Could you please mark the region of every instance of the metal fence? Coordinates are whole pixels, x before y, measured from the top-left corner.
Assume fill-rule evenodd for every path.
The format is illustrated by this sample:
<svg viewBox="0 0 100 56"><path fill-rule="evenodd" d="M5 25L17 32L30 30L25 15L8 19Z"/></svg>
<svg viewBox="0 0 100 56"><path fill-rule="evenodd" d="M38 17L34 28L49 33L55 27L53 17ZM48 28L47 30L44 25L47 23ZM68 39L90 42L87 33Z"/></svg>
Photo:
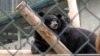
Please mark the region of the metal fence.
<svg viewBox="0 0 100 56"><path fill-rule="evenodd" d="M35 29L31 29L33 28L24 20L22 16L21 16L15 12L15 14L13 15L8 14L10 13L5 12L5 11L4 9L0 9L0 16L1 14L0 20L0 24L1 22L0 27L0 49L6 50L13 49L19 50L24 49L31 49L31 43L32 45L31 41L34 40L34 37L30 37L35 35L34 34ZM32 5L32 3L36 0L26 0L28 4L31 4L30 7L31 5L32 9L36 10L36 12L42 11L45 12L45 16L49 13L60 13L65 16L69 14L65 13L68 12L68 5L66 0L61 0L63 1L59 0L60 1L56 0L51 0L53 1L49 0L51 1L47 0L47 1L46 3L42 3L41 7L37 7L36 5L36 7ZM88 4L93 0L78 0L78 5L79 11L81 23L81 25L84 25L84 23L82 23L84 19L82 19L82 15L85 13L82 14L83 11L85 10L90 14L92 15L94 19L93 20L98 20L96 21L100 22L100 17L99 17L88 8ZM88 39L75 53L77 54L87 43L88 45ZM94 27L93 25L93 31L91 32L96 32L99 28L100 25L98 23L98 25ZM48 51L49 53L51 47L50 47L47 52L45 52L41 54L41 51L40 54L43 55L47 54ZM60 34L63 34L61 33L65 32L64 30L68 28L64 28L63 32L62 30ZM84 33L82 31L78 30L78 31L84 35ZM89 45L94 49L96 48L90 44ZM85 19L90 21L91 21L90 19ZM84 16L83 18L86 17L84 18L89 18ZM82 6L79 5L81 3ZM60 37L60 35L57 36ZM14 54L15 56L17 55L15 54ZM71 23L70 25L72 26ZM87 35L86 38L88 37ZM67 7L67 11L66 9ZM92 24L94 23L90 23ZM99 10L98 11L99 13ZM4 19L5 18L7 19ZM92 21L93 22L95 21ZM87 26L88 28L88 25Z"/></svg>

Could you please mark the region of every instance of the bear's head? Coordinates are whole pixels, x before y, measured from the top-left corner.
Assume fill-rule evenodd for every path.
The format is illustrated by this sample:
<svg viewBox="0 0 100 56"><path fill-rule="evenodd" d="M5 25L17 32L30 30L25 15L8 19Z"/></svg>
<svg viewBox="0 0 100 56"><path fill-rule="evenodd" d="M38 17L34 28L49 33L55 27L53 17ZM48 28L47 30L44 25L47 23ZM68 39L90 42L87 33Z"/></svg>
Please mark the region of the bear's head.
<svg viewBox="0 0 100 56"><path fill-rule="evenodd" d="M61 14L54 14L54 13L48 14L46 15L42 12L37 13L42 17L43 17L44 24L49 28L54 31L61 32L65 28L68 23L70 23L70 19L64 16L62 16ZM44 16L45 15L45 16Z"/></svg>

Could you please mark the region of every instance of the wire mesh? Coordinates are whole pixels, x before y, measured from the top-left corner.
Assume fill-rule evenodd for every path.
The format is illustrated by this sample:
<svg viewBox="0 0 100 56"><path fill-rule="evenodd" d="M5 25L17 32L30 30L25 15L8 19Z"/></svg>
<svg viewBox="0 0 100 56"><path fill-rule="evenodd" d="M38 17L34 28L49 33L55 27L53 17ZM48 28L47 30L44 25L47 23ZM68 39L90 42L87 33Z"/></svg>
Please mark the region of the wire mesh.
<svg viewBox="0 0 100 56"><path fill-rule="evenodd" d="M14 10L15 10L12 14L12 12L7 13L9 12L7 12L8 6L10 4L6 3L9 4L4 6L7 6L7 8L3 8L4 4L3 6L0 7L0 16L1 14L0 19L0 40L1 38L0 43L0 49L6 50L10 53L9 49L16 49L17 51L13 54L10 55L15 56L16 56L16 53L20 50L25 49L23 50L28 49L30 50L32 45L41 55L42 56L43 56L50 52L50 51L55 44L57 44L57 42L55 43L51 46L50 45L50 49L49 47L46 52L42 52L33 44L34 40L34 33L35 29L31 29L33 28L28 24L26 20L24 20L22 16L19 15L21 14L16 13L15 6L16 7L15 5L13 9L13 6L11 10L10 9L9 7L10 12L11 11ZM99 21L100 23L100 18L95 12L94 14L94 10L91 10L92 7L89 8L90 5L88 4L91 4L93 0L77 0L78 4L78 8L79 10L77 14L75 14L76 17L78 13L80 14L81 28L83 27L83 29L85 24L87 28L87 29L93 32L94 33L98 30L100 26ZM58 14L56 13L60 14L59 13L67 17L68 17L68 10L63 10L66 8L68 8L67 0L47 0L48 1L46 3L42 3L40 7L40 4L38 8L38 6L34 7L36 6L31 4L37 3L44 1L46 1L46 0L25 0L27 3L28 4L30 5L32 9L36 11L37 13L41 11L45 12L45 14L42 18L41 16L42 19L50 13L53 13L51 14L55 13ZM82 48L83 48L88 44L89 46L95 50L96 50L95 47L96 46L93 46L90 42L89 44L90 39L88 37L89 37L93 34L90 34L87 36L86 33L85 33L80 30L77 30L85 37L86 41L80 46L82 47L80 47L75 51L75 55L79 53L80 50L81 52ZM68 30L68 27L66 27L56 36L58 37L62 37L61 36L66 30ZM92 20L88 19L88 17L86 17L85 17L84 12L89 14L92 16L88 16L91 17L95 18ZM94 22L98 22L98 23L95 27L91 25L94 24ZM87 26L84 22L84 21L87 21L88 20ZM22 1L20 1L18 0L16 4L16 5ZM93 28L92 30L88 28L92 27ZM92 23L91 24L88 22L92 21ZM68 25L73 26L71 23ZM85 20L82 18L87 18ZM15 15L11 15L13 14L15 13ZM2 1L4 0L1 0L0 1L4 2ZM14 1L16 0L12 1L15 3ZM96 9L96 10L100 11L97 9ZM60 38L58 38L59 41ZM66 21L65 23L67 24ZM89 27L90 24L91 26ZM3 1L7 1L5 0ZM17 16L18 14L18 18ZM73 21L72 19L71 21ZM74 20L74 17L73 18ZM42 21L43 23L43 20ZM93 21L94 20L96 21Z"/></svg>

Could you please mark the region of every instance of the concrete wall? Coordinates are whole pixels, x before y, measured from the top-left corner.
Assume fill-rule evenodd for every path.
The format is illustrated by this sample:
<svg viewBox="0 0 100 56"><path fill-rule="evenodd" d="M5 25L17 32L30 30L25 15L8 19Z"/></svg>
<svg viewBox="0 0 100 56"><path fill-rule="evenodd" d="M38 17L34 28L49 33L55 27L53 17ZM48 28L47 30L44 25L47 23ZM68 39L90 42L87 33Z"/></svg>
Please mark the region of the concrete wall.
<svg viewBox="0 0 100 56"><path fill-rule="evenodd" d="M82 3L82 1L78 0L78 7L79 7L79 10L83 9L80 13L80 21L81 21L81 27L89 30L94 31L97 27L99 25L99 20L95 17L96 16L100 19L100 0L89 0L89 2L86 4L86 8L84 8L84 4ZM84 0L85 3L87 0ZM91 14L91 11L93 14ZM88 8L86 9L86 8ZM88 11L88 10L90 10ZM84 9L83 9L84 8ZM88 10L87 9L88 9ZM89 12L90 11L90 12ZM94 14L94 15L93 14ZM94 15L95 15L95 16Z"/></svg>

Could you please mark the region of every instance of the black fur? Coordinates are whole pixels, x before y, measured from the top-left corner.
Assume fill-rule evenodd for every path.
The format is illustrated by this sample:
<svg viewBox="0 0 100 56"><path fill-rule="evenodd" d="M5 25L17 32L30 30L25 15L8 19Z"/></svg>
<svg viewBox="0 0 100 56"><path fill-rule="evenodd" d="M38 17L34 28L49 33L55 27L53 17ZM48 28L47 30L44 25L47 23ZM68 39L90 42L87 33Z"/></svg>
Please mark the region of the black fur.
<svg viewBox="0 0 100 56"><path fill-rule="evenodd" d="M76 53L76 52L85 42L90 41L87 43L91 43L95 48L95 40L96 36L95 33L93 33L87 30L78 28L74 28L68 27L63 33L61 36L59 36L60 40L72 53ZM54 15L50 14L52 15L46 15L48 16L44 17L44 22L46 25L47 26L56 34L59 35L61 32L66 26L66 24L62 18L61 19L61 14L60 16L58 15ZM49 45L44 41L46 40L42 39L42 38L35 30L35 34L34 38L35 36L35 41L33 45L37 45L36 46L40 51L45 52L49 47ZM95 49L94 49L88 44L86 44L78 53L96 53ZM56 29L54 29L50 28L49 24L50 24L52 20L56 20L58 23L59 27ZM80 32L82 32L89 38L87 38ZM33 51L31 52L35 51L33 49L35 48L30 49ZM68 19L69 21L69 18L65 18Z"/></svg>

